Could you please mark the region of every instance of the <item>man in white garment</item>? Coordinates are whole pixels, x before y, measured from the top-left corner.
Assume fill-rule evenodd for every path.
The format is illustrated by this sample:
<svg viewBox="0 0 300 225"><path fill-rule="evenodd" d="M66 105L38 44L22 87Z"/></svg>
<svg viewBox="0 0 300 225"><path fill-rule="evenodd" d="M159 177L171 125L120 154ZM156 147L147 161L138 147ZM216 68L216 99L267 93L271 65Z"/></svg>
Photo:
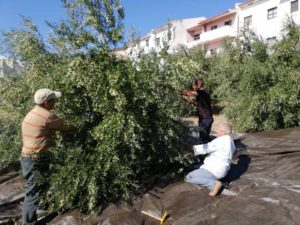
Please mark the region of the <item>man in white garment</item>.
<svg viewBox="0 0 300 225"><path fill-rule="evenodd" d="M222 122L217 125L216 132L217 138L210 142L206 144L196 145L190 147L196 156L202 154L207 154L204 161L203 165L201 165L199 169L197 169L191 172L185 177L185 181L189 183L201 185L207 187L209 191L209 196L216 196L219 192L222 187L222 183L218 180L226 176L230 168L231 160L236 148L234 144L233 140L230 135L231 131L231 127L228 123Z"/></svg>

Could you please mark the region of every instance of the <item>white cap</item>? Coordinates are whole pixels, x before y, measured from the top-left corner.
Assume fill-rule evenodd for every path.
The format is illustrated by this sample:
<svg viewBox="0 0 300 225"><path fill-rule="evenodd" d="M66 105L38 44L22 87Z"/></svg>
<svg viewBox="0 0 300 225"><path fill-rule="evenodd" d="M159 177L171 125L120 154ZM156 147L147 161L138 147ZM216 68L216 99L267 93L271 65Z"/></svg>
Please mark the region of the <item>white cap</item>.
<svg viewBox="0 0 300 225"><path fill-rule="evenodd" d="M36 91L34 97L34 102L39 105L40 104L42 104L47 101L54 99L60 98L61 96L61 92L57 91L53 91L49 89L44 88Z"/></svg>

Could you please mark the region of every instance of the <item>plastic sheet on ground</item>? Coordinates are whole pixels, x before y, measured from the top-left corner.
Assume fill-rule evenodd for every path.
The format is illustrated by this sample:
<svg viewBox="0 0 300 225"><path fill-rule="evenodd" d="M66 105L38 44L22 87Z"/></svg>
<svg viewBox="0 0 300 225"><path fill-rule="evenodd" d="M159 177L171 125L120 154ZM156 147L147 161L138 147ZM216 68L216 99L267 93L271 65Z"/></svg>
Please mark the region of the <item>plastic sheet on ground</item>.
<svg viewBox="0 0 300 225"><path fill-rule="evenodd" d="M256 224L295 225L300 224L300 128L294 128L275 131L246 134L235 140L239 150L233 159L231 169L224 181L229 183L229 189L224 189L221 194L215 197L209 197L206 188L186 183L182 180L161 188L155 188L131 204L124 204L117 206L112 204L105 209L102 214L98 216L84 215L74 211L61 215L56 215L49 224L58 225L96 224L101 225L151 225L160 224L159 220L141 213L143 209L158 216L164 210L168 212L168 217L164 224L189 225L233 225ZM18 187L22 188L19 178L13 171L4 173L0 172L0 220L20 216L21 206L18 202L22 201ZM11 173L11 180L7 177Z"/></svg>

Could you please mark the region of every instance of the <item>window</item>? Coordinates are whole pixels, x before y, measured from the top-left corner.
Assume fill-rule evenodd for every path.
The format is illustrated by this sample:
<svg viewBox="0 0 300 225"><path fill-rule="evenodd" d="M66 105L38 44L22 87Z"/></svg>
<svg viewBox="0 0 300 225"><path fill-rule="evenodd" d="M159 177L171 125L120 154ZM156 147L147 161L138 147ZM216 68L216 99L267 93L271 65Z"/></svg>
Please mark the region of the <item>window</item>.
<svg viewBox="0 0 300 225"><path fill-rule="evenodd" d="M291 4L291 13L298 11L298 0L294 0L296 1L292 1Z"/></svg>
<svg viewBox="0 0 300 225"><path fill-rule="evenodd" d="M268 9L267 18L269 20L277 17L277 7L273 7L275 8Z"/></svg>
<svg viewBox="0 0 300 225"><path fill-rule="evenodd" d="M146 42L146 47L149 47L149 39L147 39Z"/></svg>
<svg viewBox="0 0 300 225"><path fill-rule="evenodd" d="M232 25L232 21L230 20L228 21L227 21L223 24L226 26L227 25L228 26Z"/></svg>
<svg viewBox="0 0 300 225"><path fill-rule="evenodd" d="M250 27L248 26L252 25L252 16L248 16L244 18L244 26L246 27Z"/></svg>
<svg viewBox="0 0 300 225"><path fill-rule="evenodd" d="M155 41L156 45L160 45L160 38L156 38Z"/></svg>
<svg viewBox="0 0 300 225"><path fill-rule="evenodd" d="M199 34L194 34L193 37L194 40L199 40L200 38L200 34L198 33Z"/></svg>
<svg viewBox="0 0 300 225"><path fill-rule="evenodd" d="M215 26L211 26L211 30L217 29L217 25L213 25Z"/></svg>

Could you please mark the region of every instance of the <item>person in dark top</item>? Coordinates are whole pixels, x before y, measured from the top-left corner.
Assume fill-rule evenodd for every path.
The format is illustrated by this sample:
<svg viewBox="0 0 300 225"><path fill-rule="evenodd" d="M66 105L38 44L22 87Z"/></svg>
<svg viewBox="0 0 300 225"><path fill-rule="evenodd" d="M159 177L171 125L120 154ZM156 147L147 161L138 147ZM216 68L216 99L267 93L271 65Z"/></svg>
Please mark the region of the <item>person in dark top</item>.
<svg viewBox="0 0 300 225"><path fill-rule="evenodd" d="M213 124L213 119L211 107L211 98L209 93L207 89L204 88L204 82L202 78L198 78L193 81L192 85L193 89L192 91L184 90L181 91L181 95L184 100L193 105L196 107L198 117L199 135L199 140L201 144L204 144L210 141L210 137L209 135L211 130L212 122Z"/></svg>

